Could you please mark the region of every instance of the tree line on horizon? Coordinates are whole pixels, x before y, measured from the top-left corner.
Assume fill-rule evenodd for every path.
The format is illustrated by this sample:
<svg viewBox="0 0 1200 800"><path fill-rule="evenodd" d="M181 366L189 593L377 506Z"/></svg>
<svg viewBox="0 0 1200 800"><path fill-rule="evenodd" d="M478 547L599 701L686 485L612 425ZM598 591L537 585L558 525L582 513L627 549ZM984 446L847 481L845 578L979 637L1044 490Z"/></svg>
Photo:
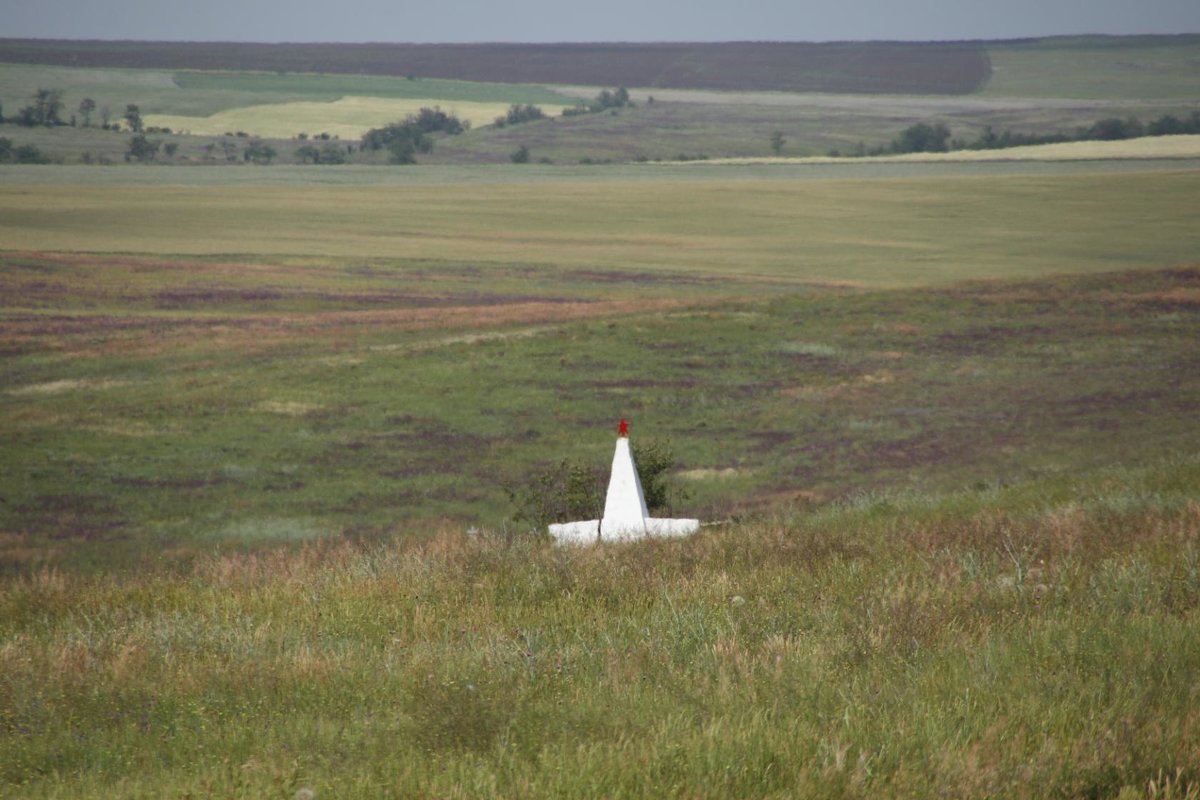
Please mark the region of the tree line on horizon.
<svg viewBox="0 0 1200 800"><path fill-rule="evenodd" d="M907 128L888 145L868 149L861 142L852 152L844 153L836 149L829 151L830 156L871 156L928 152L932 153L968 150L991 150L1025 146L1087 141L1112 141L1172 135L1200 134L1200 110L1182 118L1167 113L1146 124L1135 118L1105 118L1085 127L1077 128L1074 132L1041 134L1006 131L998 133L990 126L986 126L976 139L971 140L953 139L949 127L943 123L917 123Z"/></svg>

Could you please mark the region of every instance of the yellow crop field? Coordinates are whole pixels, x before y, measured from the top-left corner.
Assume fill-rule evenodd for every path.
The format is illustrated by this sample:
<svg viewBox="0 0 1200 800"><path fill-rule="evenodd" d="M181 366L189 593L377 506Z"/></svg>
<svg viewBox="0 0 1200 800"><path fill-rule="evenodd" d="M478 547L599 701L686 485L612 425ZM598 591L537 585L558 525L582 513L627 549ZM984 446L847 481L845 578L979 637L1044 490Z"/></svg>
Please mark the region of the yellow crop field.
<svg viewBox="0 0 1200 800"><path fill-rule="evenodd" d="M330 102L315 102L309 101L259 105L230 109L207 116L161 115L146 115L145 124L198 135L220 135L224 133L242 131L252 135L273 138L291 138L301 133L312 135L324 132L345 139L357 139L369 129L400 120L424 107L438 106L475 126L490 124L507 111L509 105L504 103L461 101L446 102L436 99L407 99L349 96ZM541 106L548 114L557 115L566 106Z"/></svg>

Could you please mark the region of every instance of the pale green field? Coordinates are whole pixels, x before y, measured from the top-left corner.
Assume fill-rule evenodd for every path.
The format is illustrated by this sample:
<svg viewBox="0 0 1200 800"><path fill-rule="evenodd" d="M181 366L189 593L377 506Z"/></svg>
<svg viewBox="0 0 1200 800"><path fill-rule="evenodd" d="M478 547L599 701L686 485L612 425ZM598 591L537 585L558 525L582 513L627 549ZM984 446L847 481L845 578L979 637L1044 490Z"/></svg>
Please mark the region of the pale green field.
<svg viewBox="0 0 1200 800"><path fill-rule="evenodd" d="M527 175L515 167L490 173L495 182L474 185L427 183L376 185L167 185L176 169L126 171L160 180L160 184L36 184L7 179L0 187L0 237L5 249L172 255L228 254L262 259L392 257L505 266L596 267L890 286L937 284L973 277L1007 278L1194 262L1200 252L1200 170L1057 174L999 174L860 180L789 180L743 177L738 167L713 168L704 179L589 180L506 182L505 177Z"/></svg>
<svg viewBox="0 0 1200 800"><path fill-rule="evenodd" d="M243 131L256 136L275 138L291 138L300 133L313 134L324 132L346 139L358 139L369 129L383 126L415 113L423 107L439 107L476 127L492 124L496 117L504 115L510 104L490 102L455 101L447 102L434 98L401 99L350 96L327 102L308 101L258 105L224 110L208 116L150 115L145 118L146 125L170 128L177 132L217 136L227 132ZM567 105L542 107L549 114L558 115Z"/></svg>
<svg viewBox="0 0 1200 800"><path fill-rule="evenodd" d="M1066 97L1104 99L1175 99L1200 100L1200 36L1186 36L1154 41L1133 37L1119 39L1098 37L1059 37L1030 42L1014 42L989 45L988 52L993 68L993 77L982 91L983 95L1059 98Z"/></svg>
<svg viewBox="0 0 1200 800"><path fill-rule="evenodd" d="M86 96L98 103L92 124L99 124L103 107L108 107L113 121L119 121L127 103L139 104L143 115L205 116L227 110L269 104L300 102L331 102L345 96L419 100L434 98L444 106L450 103L484 103L506 107L512 103L569 104L568 97L539 86L428 79L410 80L386 76L206 72L145 69L98 69L0 63L0 102L7 117L29 102L39 88L61 89L63 95L65 120Z"/></svg>

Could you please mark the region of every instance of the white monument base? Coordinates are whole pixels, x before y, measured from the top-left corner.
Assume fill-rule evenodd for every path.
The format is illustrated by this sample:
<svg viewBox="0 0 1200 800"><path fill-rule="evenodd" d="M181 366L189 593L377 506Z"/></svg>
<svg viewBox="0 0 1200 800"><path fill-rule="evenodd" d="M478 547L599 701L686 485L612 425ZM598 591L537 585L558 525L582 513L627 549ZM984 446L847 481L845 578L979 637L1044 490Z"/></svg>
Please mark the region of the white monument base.
<svg viewBox="0 0 1200 800"><path fill-rule="evenodd" d="M549 532L558 544L588 544L600 541L627 541L653 537L679 537L695 533L699 528L699 519L649 518L643 493L626 434L626 424L622 421L614 455L603 518L599 520L589 520L549 525Z"/></svg>
<svg viewBox="0 0 1200 800"><path fill-rule="evenodd" d="M590 520L549 525L549 532L558 544L588 544L597 542L600 537L600 520Z"/></svg>
<svg viewBox="0 0 1200 800"><path fill-rule="evenodd" d="M686 536L698 531L701 523L698 519L679 518L675 519L669 518L646 518L646 536L675 537Z"/></svg>
<svg viewBox="0 0 1200 800"><path fill-rule="evenodd" d="M549 532L558 544L589 544L601 541L628 541L652 537L680 537L689 535L699 530L699 519L644 518L642 526L622 525L605 526L601 520L591 520L549 525Z"/></svg>

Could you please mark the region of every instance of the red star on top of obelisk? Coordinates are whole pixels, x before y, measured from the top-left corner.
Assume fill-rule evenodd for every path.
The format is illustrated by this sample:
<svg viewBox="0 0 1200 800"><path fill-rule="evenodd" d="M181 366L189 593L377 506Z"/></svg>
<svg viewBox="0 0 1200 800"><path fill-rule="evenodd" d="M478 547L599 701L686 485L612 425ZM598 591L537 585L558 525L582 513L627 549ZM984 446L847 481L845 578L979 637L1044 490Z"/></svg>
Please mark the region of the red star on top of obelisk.
<svg viewBox="0 0 1200 800"><path fill-rule="evenodd" d="M625 419L620 419L618 426L618 437L628 437L628 424Z"/></svg>

